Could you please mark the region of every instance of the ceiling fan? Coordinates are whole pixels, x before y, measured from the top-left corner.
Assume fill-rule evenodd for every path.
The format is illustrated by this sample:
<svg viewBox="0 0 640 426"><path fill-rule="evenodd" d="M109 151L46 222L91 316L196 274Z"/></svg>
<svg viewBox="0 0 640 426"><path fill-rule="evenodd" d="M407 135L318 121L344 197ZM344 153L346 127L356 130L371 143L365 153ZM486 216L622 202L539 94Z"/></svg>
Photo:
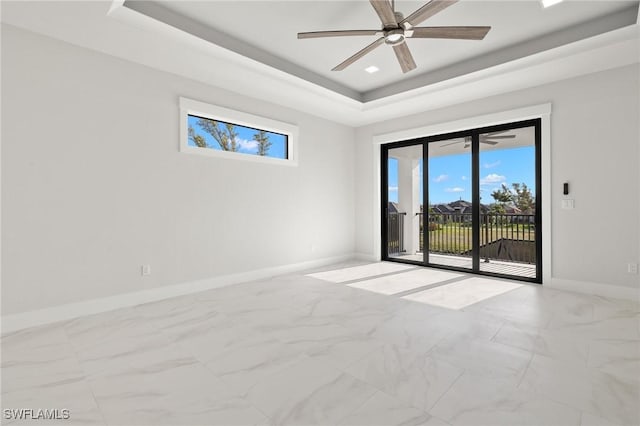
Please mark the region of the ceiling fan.
<svg viewBox="0 0 640 426"><path fill-rule="evenodd" d="M406 42L406 38L426 38L451 39L482 40L491 28L490 26L457 26L435 27L415 27L419 24L457 2L459 0L432 0L405 18L402 13L395 11L394 0L390 4L389 0L369 0L382 23L382 30L348 30L305 32L298 33L298 39L349 36L379 36L379 38L332 69L332 71L341 71L381 45L386 44L392 46L402 70L404 74L417 67Z"/></svg>
<svg viewBox="0 0 640 426"><path fill-rule="evenodd" d="M479 137L479 142L487 144L492 146L498 144L501 140L508 139L512 139L516 137L516 135L503 135L511 130L504 130L506 131L501 131L481 134ZM468 137L464 137L463 141L459 140L442 145L439 147L444 147L456 144L464 141L464 149L469 148L471 144L471 136L466 136Z"/></svg>

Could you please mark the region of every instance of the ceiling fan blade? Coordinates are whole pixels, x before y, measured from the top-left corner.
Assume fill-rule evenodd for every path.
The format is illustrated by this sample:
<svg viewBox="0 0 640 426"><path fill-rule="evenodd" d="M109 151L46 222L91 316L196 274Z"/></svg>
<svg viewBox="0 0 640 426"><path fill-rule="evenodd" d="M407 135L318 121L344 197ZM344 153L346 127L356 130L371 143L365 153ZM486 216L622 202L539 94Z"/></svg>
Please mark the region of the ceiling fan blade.
<svg viewBox="0 0 640 426"><path fill-rule="evenodd" d="M460 143L460 142L464 142L460 140L456 140L452 142L449 142L449 143L439 146L441 147L445 147ZM466 139L465 140L466 142Z"/></svg>
<svg viewBox="0 0 640 426"><path fill-rule="evenodd" d="M481 139L480 142L481 143L482 143L490 145L495 145L499 143L499 141L486 140Z"/></svg>
<svg viewBox="0 0 640 426"><path fill-rule="evenodd" d="M414 12L403 20L400 25L407 23L411 25L411 26L415 26L445 9L446 8L456 3L459 0L432 0Z"/></svg>
<svg viewBox="0 0 640 426"><path fill-rule="evenodd" d="M372 5L379 17L382 23L384 28L393 27L397 27L397 23L396 19L391 3L387 0L370 0L371 5Z"/></svg>
<svg viewBox="0 0 640 426"><path fill-rule="evenodd" d="M416 68L416 65L412 55L406 43L401 43L392 47L395 53L402 70L404 74Z"/></svg>
<svg viewBox="0 0 640 426"><path fill-rule="evenodd" d="M339 30L337 31L327 31L305 32L298 33L297 38L300 39L330 37L355 36L369 36L383 33L379 30Z"/></svg>
<svg viewBox="0 0 640 426"><path fill-rule="evenodd" d="M450 26L448 27L422 27L412 28L413 34L409 37L416 38L452 39L477 40L482 40L492 27L486 26L460 26L458 27Z"/></svg>
<svg viewBox="0 0 640 426"><path fill-rule="evenodd" d="M341 63L332 69L332 71L341 71L379 46L384 43L384 37L381 37L375 41L364 48Z"/></svg>

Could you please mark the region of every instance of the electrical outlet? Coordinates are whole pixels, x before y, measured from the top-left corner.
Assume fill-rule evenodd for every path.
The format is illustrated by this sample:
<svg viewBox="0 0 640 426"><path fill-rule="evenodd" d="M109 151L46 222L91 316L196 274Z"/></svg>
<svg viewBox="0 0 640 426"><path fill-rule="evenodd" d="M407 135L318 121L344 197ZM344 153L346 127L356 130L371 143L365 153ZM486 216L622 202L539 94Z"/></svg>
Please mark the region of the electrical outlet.
<svg viewBox="0 0 640 426"><path fill-rule="evenodd" d="M149 265L142 265L141 268L141 274L142 276L146 276L151 275L151 266Z"/></svg>
<svg viewBox="0 0 640 426"><path fill-rule="evenodd" d="M638 264L636 263L629 263L628 266L628 273L631 274L638 274Z"/></svg>

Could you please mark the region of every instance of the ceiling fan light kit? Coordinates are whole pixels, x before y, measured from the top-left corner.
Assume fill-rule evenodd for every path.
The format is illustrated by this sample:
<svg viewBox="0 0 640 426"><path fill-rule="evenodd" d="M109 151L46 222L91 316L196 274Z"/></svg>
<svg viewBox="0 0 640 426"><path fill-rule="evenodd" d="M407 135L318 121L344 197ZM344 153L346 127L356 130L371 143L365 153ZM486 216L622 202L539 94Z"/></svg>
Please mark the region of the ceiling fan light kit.
<svg viewBox="0 0 640 426"><path fill-rule="evenodd" d="M393 30L385 31L384 35L385 43L390 45L394 45L399 44L405 41L405 37L404 32L402 29L391 29Z"/></svg>
<svg viewBox="0 0 640 426"><path fill-rule="evenodd" d="M382 24L382 30L347 30L304 32L298 33L298 39L351 36L376 36L380 37L332 69L332 71L341 71L366 55L382 44L386 44L392 47L403 72L409 72L417 67L406 42L407 38L474 40L482 40L492 27L486 26L456 26L434 27L415 27L419 24L457 2L459 0L432 0L405 18L401 13L394 11L394 5L387 0L368 0L377 14Z"/></svg>

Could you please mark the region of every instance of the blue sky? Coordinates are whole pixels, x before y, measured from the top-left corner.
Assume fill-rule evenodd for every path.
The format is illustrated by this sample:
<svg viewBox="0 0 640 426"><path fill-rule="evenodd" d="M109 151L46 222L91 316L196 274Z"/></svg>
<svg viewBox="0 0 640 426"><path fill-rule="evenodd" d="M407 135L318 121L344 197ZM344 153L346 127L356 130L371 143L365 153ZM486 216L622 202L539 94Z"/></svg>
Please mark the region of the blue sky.
<svg viewBox="0 0 640 426"><path fill-rule="evenodd" d="M535 189L535 148L531 146L524 147L480 152L481 203L489 204L495 201L490 194L504 183L510 187L512 183L526 183L533 193ZM471 202L471 153L429 158L429 186L431 204L446 203L461 199ZM389 200L397 202L398 197L397 160L390 158L389 163ZM422 180L420 186L420 194L422 194Z"/></svg>
<svg viewBox="0 0 640 426"><path fill-rule="evenodd" d="M235 130L238 134L237 140L240 146L238 152L249 154L257 154L257 144L253 139L253 135L259 132L258 130L242 126L236 125ZM285 135L270 132L266 132L272 144L267 155L269 157L286 158L286 149L287 141ZM212 136L202 130L197 123L200 118L189 115L188 120L189 125L193 127L197 134L203 136L211 148L219 150L221 149L219 145ZM189 146L196 146L193 142L189 140Z"/></svg>

